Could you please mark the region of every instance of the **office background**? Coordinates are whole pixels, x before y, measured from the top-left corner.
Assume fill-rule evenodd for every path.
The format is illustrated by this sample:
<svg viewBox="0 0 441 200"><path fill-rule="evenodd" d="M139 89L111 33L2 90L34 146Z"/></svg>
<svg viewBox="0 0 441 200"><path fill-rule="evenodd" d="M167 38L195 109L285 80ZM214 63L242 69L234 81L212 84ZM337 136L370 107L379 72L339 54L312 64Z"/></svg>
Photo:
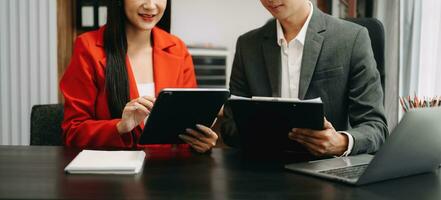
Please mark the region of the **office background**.
<svg viewBox="0 0 441 200"><path fill-rule="evenodd" d="M0 145L29 145L30 113L32 105L40 104L57 103L62 101L58 91L58 80L66 66L72 52L71 45L75 36L80 33L72 22L74 15L72 8L74 0L0 0ZM440 17L441 2L436 0L426 0L422 1L412 0L357 0L360 5L370 2L373 6L373 16L383 22L386 34L385 38L386 97L385 105L390 130L396 125L400 116L398 101L398 97L416 93L421 96L433 96L441 94L441 87L435 87L441 84L441 56ZM262 25L271 17L258 0L225 0L221 1L211 0L172 0L171 32L179 36L189 45L205 45L225 48L230 58L234 55L234 49L236 40L239 35ZM314 1L314 3L326 2L332 7L339 3L339 0ZM229 73L232 59L229 59L227 65L227 76ZM334 10L333 15L341 15Z"/></svg>
<svg viewBox="0 0 441 200"><path fill-rule="evenodd" d="M0 0L0 114L0 144L5 145L25 145L29 144L30 130L30 114L31 106L37 104L54 103L58 103L57 58L57 31L56 0Z"/></svg>

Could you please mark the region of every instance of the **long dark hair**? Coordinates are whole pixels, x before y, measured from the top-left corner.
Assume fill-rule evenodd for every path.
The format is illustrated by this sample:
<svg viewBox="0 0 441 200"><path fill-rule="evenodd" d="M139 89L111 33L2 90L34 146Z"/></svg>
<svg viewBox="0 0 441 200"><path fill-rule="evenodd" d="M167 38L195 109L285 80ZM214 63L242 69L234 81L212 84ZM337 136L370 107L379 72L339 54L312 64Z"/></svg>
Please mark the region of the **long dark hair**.
<svg viewBox="0 0 441 200"><path fill-rule="evenodd" d="M108 14L106 27L104 31L104 47L106 55L106 60L105 85L107 92L108 104L110 112L112 118L121 118L123 110L126 104L130 99L128 76L126 65L127 46L126 25L126 17L124 7L124 0L115 0L107 2L108 10ZM170 31L170 23L171 1L167 0L167 5L163 16L157 25L159 27L168 32Z"/></svg>
<svg viewBox="0 0 441 200"><path fill-rule="evenodd" d="M126 19L123 0L117 0L108 2L108 13L107 24L104 33L104 46L106 57L105 85L107 92L108 104L110 112L112 118L121 118L123 110L130 97L127 68L126 68L127 40L125 26L126 28Z"/></svg>

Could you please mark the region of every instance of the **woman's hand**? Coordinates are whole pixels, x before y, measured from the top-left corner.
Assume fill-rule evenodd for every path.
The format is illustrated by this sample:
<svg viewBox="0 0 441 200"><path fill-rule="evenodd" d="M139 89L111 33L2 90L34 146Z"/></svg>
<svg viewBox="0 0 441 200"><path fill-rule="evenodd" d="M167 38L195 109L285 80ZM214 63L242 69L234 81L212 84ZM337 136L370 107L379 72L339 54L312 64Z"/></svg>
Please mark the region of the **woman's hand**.
<svg viewBox="0 0 441 200"><path fill-rule="evenodd" d="M122 118L120 122L118 122L117 127L118 132L121 134L127 133L131 131L143 121L150 113L155 101L154 97L147 96L143 96L136 99L131 100L124 108L122 115Z"/></svg>
<svg viewBox="0 0 441 200"><path fill-rule="evenodd" d="M186 134L182 134L178 136L187 143L194 149L198 152L200 153L204 153L212 149L216 144L218 138L217 134L210 128L202 125L196 125L196 126L198 130L188 129Z"/></svg>

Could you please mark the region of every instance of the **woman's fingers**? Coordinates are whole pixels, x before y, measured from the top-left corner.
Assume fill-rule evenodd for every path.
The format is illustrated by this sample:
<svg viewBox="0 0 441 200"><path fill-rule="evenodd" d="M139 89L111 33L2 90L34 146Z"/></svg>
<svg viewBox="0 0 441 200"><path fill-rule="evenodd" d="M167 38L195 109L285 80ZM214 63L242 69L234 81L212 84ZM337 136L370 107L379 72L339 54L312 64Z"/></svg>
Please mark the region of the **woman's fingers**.
<svg viewBox="0 0 441 200"><path fill-rule="evenodd" d="M151 110L153 107L154 103L154 99L153 97L149 97L145 96L147 97L142 97L138 98L136 102L137 102L143 105L144 106L149 110Z"/></svg>
<svg viewBox="0 0 441 200"><path fill-rule="evenodd" d="M196 150L199 152L205 152L209 150L215 146L218 138L217 134L209 128L205 126L201 125L196 125L198 129L199 130L187 129L186 130L187 134L183 134L179 135L179 137L189 144Z"/></svg>
<svg viewBox="0 0 441 200"><path fill-rule="evenodd" d="M185 142L189 144L196 150L203 150L200 152L204 152L209 150L211 148L208 145L202 142L195 138L185 134L180 134L179 137Z"/></svg>
<svg viewBox="0 0 441 200"><path fill-rule="evenodd" d="M131 105L134 106L136 109L136 111L140 112L146 115L148 115L150 112L150 110L149 110L143 105L137 102L135 102Z"/></svg>
<svg viewBox="0 0 441 200"><path fill-rule="evenodd" d="M142 98L154 103L156 100L156 98L151 96L143 96L139 98Z"/></svg>
<svg viewBox="0 0 441 200"><path fill-rule="evenodd" d="M125 133L130 131L135 127L142 121L150 114L150 111L153 106L155 100L154 97L141 97L139 98L133 99L125 105L122 115L121 120L117 125L118 132L121 133Z"/></svg>
<svg viewBox="0 0 441 200"><path fill-rule="evenodd" d="M192 129L186 129L186 131L189 135L203 143L212 146L210 147L215 146L215 141L211 138L209 138L203 134L199 133L199 132Z"/></svg>
<svg viewBox="0 0 441 200"><path fill-rule="evenodd" d="M196 127L203 133L205 134L203 135L209 138L216 138L217 140L217 134L210 128L206 126L199 124L197 124Z"/></svg>

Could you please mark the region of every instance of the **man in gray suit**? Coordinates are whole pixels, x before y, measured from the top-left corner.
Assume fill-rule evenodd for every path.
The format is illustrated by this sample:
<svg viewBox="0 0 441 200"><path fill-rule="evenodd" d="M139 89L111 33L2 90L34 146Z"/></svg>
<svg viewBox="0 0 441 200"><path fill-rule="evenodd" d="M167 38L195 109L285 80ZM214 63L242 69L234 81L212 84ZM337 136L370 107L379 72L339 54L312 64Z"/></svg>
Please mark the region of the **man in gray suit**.
<svg viewBox="0 0 441 200"><path fill-rule="evenodd" d="M258 96L286 97L291 98L308 99L320 97L324 103L325 119L325 130L315 130L295 128L288 133L286 137L303 145L311 153L316 156L345 156L351 154L369 153L377 151L388 135L387 123L384 115L383 98L383 93L367 30L363 27L325 14L315 7L308 0L261 0L262 4L275 18L260 28L251 31L239 37L236 46L236 51L230 81L230 90L232 95L247 97ZM230 108L227 104L224 110L225 118L221 128L222 135L226 144L234 146L238 143L236 128Z"/></svg>

